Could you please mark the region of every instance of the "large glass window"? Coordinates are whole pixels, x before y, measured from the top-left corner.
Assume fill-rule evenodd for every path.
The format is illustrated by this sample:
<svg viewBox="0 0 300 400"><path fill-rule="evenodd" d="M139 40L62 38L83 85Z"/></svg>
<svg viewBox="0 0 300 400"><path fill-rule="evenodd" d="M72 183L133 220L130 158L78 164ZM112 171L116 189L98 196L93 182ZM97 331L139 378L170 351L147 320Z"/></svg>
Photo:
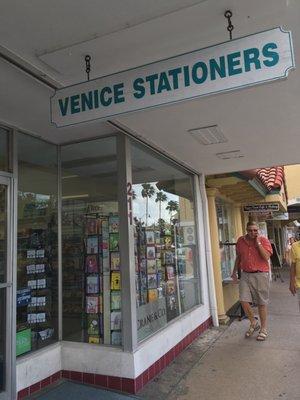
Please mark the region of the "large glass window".
<svg viewBox="0 0 300 400"><path fill-rule="evenodd" d="M135 249L136 285L138 340L140 341L164 326L173 319L200 303L200 294L198 270L198 261L193 186L193 175L178 167L161 156L143 146L132 142L131 147L132 156L133 194L133 210L135 234Z"/></svg>
<svg viewBox="0 0 300 400"><path fill-rule="evenodd" d="M9 166L9 134L8 130L5 129L0 127L0 171L7 171L10 169Z"/></svg>
<svg viewBox="0 0 300 400"><path fill-rule="evenodd" d="M57 204L57 147L33 137L19 133L18 138L18 221L17 244L18 251L17 258L17 332L16 336L17 346L17 355L40 348L57 340L58 332L58 279Z"/></svg>
<svg viewBox="0 0 300 400"><path fill-rule="evenodd" d="M117 170L116 137L111 137L63 146L61 150L62 164L62 245L63 281L63 340L85 342L93 344L103 344L121 345L122 341L121 320L121 293L119 239L119 223L117 193Z"/></svg>

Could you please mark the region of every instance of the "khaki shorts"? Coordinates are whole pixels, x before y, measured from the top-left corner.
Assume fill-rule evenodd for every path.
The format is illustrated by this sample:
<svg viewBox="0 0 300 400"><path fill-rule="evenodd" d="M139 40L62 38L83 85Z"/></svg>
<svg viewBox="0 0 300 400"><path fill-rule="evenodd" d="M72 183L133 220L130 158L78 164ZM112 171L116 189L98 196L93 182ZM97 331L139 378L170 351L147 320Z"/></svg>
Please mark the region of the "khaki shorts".
<svg viewBox="0 0 300 400"><path fill-rule="evenodd" d="M269 300L269 294L270 282L269 273L267 272L248 273L242 271L239 286L239 297L240 301L251 302L257 305L264 305L268 304Z"/></svg>

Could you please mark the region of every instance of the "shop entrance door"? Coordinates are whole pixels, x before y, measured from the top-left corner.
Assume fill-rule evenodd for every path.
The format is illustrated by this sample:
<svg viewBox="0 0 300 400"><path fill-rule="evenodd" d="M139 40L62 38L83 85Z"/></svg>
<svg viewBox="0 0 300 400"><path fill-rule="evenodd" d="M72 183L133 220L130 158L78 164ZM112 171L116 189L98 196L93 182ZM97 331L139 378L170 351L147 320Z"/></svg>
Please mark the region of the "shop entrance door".
<svg viewBox="0 0 300 400"><path fill-rule="evenodd" d="M10 179L5 177L0 177L0 400L12 399L11 387L12 383L12 356L11 352L12 348L12 301L12 267L11 246L12 242L11 237L11 204L10 183Z"/></svg>

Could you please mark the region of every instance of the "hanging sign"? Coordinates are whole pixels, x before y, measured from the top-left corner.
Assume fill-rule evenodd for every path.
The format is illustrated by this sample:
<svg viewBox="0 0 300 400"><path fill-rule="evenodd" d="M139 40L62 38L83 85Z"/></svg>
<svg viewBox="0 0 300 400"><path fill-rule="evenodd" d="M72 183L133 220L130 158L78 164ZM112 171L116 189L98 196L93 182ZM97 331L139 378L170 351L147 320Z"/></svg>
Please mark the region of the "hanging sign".
<svg viewBox="0 0 300 400"><path fill-rule="evenodd" d="M256 204L246 205L243 207L243 211L246 212L253 212L257 213L261 212L264 213L269 211L272 212L278 212L279 210L279 204L275 203L264 203L260 204Z"/></svg>
<svg viewBox="0 0 300 400"><path fill-rule="evenodd" d="M294 60L291 33L284 31L279 27L263 32L230 41L153 63L57 90L51 100L51 120L56 126L61 127L93 120L110 117L125 113L199 97L263 83L287 77L289 70L295 67Z"/></svg>

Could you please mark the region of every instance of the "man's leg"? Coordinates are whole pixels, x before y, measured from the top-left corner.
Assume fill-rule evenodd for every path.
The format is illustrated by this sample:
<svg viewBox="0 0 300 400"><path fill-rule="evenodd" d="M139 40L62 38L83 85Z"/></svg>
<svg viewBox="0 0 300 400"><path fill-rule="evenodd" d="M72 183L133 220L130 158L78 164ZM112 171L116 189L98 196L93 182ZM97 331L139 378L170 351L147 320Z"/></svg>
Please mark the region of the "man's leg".
<svg viewBox="0 0 300 400"><path fill-rule="evenodd" d="M256 321L251 304L249 302L241 301L240 301L244 311L250 322L250 324L254 326L256 323Z"/></svg>
<svg viewBox="0 0 300 400"><path fill-rule="evenodd" d="M258 310L260 319L261 329L264 330L266 329L267 321L267 306L265 305L258 305Z"/></svg>

